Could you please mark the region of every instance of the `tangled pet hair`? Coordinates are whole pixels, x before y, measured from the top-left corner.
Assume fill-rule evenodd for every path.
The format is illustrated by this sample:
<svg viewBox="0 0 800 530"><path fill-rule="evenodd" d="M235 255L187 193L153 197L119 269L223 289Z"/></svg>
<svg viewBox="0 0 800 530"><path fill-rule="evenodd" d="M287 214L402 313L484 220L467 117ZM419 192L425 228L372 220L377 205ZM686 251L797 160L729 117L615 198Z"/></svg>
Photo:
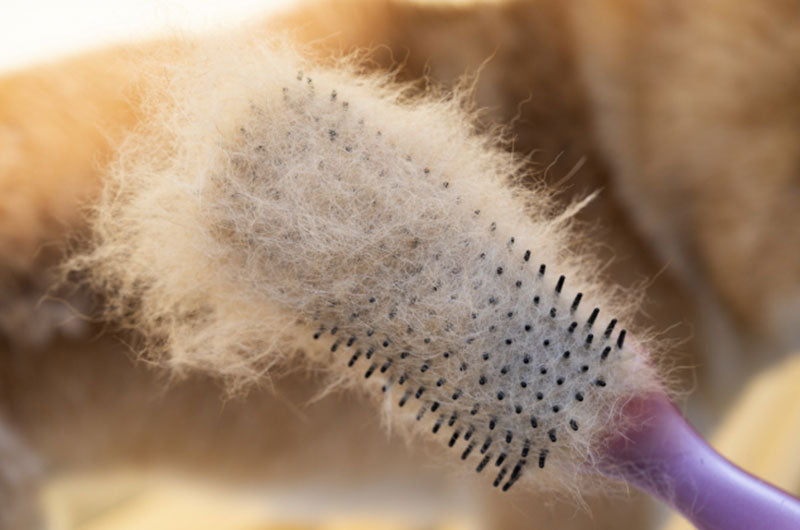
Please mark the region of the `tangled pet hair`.
<svg viewBox="0 0 800 530"><path fill-rule="evenodd" d="M85 271L92 285L106 295L106 316L140 332L145 354L178 370L197 369L221 375L235 387L261 382L271 368L304 363L329 371L332 383L373 389L383 400L387 419L405 427L430 416L435 434L447 422L449 445L462 444L461 459L496 460L506 488L518 480L548 488L574 486L597 464L604 434L617 420L616 412L626 397L657 384L654 373L615 322L629 320L632 306L597 279L598 269L581 258L580 239L569 225L574 209L557 214L545 190L524 190L514 183L527 168L496 136L475 133L463 96L412 97L387 76L359 76L347 59L331 70L315 67L283 43L219 42L194 46L181 66L169 71L152 95L146 121L123 145L93 218L94 238L90 250L74 258L69 266Z"/></svg>

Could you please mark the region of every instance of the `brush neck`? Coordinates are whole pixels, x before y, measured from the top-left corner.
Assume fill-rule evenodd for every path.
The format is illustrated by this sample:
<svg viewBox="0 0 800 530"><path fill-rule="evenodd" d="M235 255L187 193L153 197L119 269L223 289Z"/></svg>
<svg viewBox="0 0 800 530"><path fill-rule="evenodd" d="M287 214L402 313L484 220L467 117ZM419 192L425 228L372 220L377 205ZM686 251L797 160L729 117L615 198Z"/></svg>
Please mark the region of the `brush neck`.
<svg viewBox="0 0 800 530"><path fill-rule="evenodd" d="M672 403L664 395L651 395L635 399L626 405L624 414L632 418L633 427L611 440L608 452L615 470L608 475L620 478L657 497L680 512L698 528L704 530L748 530L759 529L782 530L800 530L800 500L762 481L739 468L715 452L684 419Z"/></svg>

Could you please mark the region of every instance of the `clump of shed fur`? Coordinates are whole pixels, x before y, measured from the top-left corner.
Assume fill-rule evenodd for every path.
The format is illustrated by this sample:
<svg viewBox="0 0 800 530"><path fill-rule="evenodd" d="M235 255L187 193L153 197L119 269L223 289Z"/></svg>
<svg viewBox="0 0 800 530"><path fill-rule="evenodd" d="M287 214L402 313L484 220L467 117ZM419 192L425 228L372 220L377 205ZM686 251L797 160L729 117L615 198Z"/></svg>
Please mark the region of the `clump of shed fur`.
<svg viewBox="0 0 800 530"><path fill-rule="evenodd" d="M300 357L330 371L335 381L362 387L379 378L391 419L414 417L400 412L397 399L420 386L427 393L410 397L426 412L434 402L485 430L489 421L516 436L497 451L518 452L524 440L530 445L532 462L543 452L549 457L542 485L570 484L596 460L597 439L614 419L618 405L634 393L654 385L652 371L628 346L602 364L565 331L573 318L583 326L593 305L607 316L629 321L630 307L618 304L616 294L596 280L597 270L578 254L568 215L556 216L546 191L525 191L512 184L524 169L520 159L504 150L497 138L475 133L459 96L412 99L386 76L356 76L345 63L335 70L316 68L283 44L217 43L196 45L152 98L148 119L123 145L93 219L94 241L91 250L72 261L107 298L107 316L142 333L147 354L177 369L199 369L218 374L237 384L258 381L272 366L296 363ZM354 361L370 358L354 376L346 362L355 351ZM567 381L559 383L536 374L547 367L553 377L563 372ZM372 363L382 377L366 380L361 374ZM560 273L567 277L562 294L556 294L553 287ZM579 290L585 302L572 312L568 305ZM579 375L578 366L592 359L590 375ZM592 388L590 376L608 382L604 389ZM577 392L588 394L585 404L572 399ZM531 429L531 413L539 415L539 428ZM559 444L546 439L550 430L559 434ZM547 398L536 398L536 388L546 389ZM548 266L545 276L537 275L541 263ZM561 353L576 350L569 361ZM569 430L569 419L582 427ZM528 389L518 383L529 377Z"/></svg>

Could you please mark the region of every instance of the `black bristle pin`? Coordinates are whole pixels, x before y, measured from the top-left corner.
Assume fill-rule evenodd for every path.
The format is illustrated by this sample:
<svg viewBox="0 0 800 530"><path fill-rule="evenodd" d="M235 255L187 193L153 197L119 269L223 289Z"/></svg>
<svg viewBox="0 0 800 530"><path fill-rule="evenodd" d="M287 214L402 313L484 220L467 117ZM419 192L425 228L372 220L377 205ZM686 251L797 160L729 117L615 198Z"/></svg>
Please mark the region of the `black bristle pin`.
<svg viewBox="0 0 800 530"><path fill-rule="evenodd" d="M488 463L491 457L491 455L486 455L480 462L476 468L476 472L480 473L485 467Z"/></svg>
<svg viewBox="0 0 800 530"><path fill-rule="evenodd" d="M466 460L474 448L474 443L473 445L472 443L467 446L463 452L462 451L461 458L462 460Z"/></svg>
<svg viewBox="0 0 800 530"><path fill-rule="evenodd" d="M389 359L381 366L380 371L381 373L385 373L390 367L392 363L392 359Z"/></svg>
<svg viewBox="0 0 800 530"><path fill-rule="evenodd" d="M599 308L594 308L590 316L587 321L587 325L590 329L592 327L596 319L599 314Z"/></svg>
<svg viewBox="0 0 800 530"><path fill-rule="evenodd" d="M452 435L448 443L448 447L453 447L458 439L460 435L459 431L455 431Z"/></svg>
<svg viewBox="0 0 800 530"><path fill-rule="evenodd" d="M608 356L611 350L611 348L610 346L606 346L603 350L601 354L601 360L605 360Z"/></svg>
<svg viewBox="0 0 800 530"><path fill-rule="evenodd" d="M371 376L376 368L376 364L375 366L374 364L370 366L365 373L364 378L367 379Z"/></svg>
<svg viewBox="0 0 800 530"><path fill-rule="evenodd" d="M543 276L545 274L546 270L546 266L545 264L541 264L539 270L539 276Z"/></svg>
<svg viewBox="0 0 800 530"><path fill-rule="evenodd" d="M418 389L415 394L415 398L418 399L421 397L425 390L425 388L423 387L418 388Z"/></svg>
<svg viewBox="0 0 800 530"><path fill-rule="evenodd" d="M538 465L541 470L545 467L546 458L549 452L545 449L540 452L539 456Z"/></svg>
<svg viewBox="0 0 800 530"><path fill-rule="evenodd" d="M361 351L357 350L352 356L349 361L348 363L348 367L352 367L361 355Z"/></svg>
<svg viewBox="0 0 800 530"><path fill-rule="evenodd" d="M569 422L569 424L573 431L578 431L579 428L577 423L576 420L572 419Z"/></svg>
<svg viewBox="0 0 800 530"><path fill-rule="evenodd" d="M575 297L571 305L570 310L572 312L576 311L581 301L583 295L580 291Z"/></svg>
<svg viewBox="0 0 800 530"><path fill-rule="evenodd" d="M470 425L467 431L464 436L464 441L469 441L475 432L475 428L474 425ZM454 415L455 417L455 412Z"/></svg>
<svg viewBox="0 0 800 530"><path fill-rule="evenodd" d="M440 403L437 401L438 402L434 402L431 406L431 411L435 412L440 407Z"/></svg>
<svg viewBox="0 0 800 530"><path fill-rule="evenodd" d="M555 293L560 294L564 285L565 277L564 275L560 275L555 288Z"/></svg>
<svg viewBox="0 0 800 530"><path fill-rule="evenodd" d="M617 342L617 348L622 349L626 335L626 330L622 329L619 334L619 336Z"/></svg>
<svg viewBox="0 0 800 530"><path fill-rule="evenodd" d="M501 453L498 457L495 462L495 466L500 466L505 461L506 457L506 453Z"/></svg>
<svg viewBox="0 0 800 530"><path fill-rule="evenodd" d="M525 460L521 460L514 467L507 483L503 486L502 491L508 491L512 487L519 477L521 473L522 468L525 464Z"/></svg>
<svg viewBox="0 0 800 530"><path fill-rule="evenodd" d="M491 436L485 440L485 441L480 450L480 454L485 454L487 451L492 442Z"/></svg>
<svg viewBox="0 0 800 530"><path fill-rule="evenodd" d="M401 407L404 407L409 397L409 393L405 393L401 398L398 404L400 408Z"/></svg>
<svg viewBox="0 0 800 530"><path fill-rule="evenodd" d="M613 318L609 323L603 335L606 339L610 337L617 322L617 318Z"/></svg>
<svg viewBox="0 0 800 530"><path fill-rule="evenodd" d="M590 346L592 342L594 337L593 334L588 334L586 337L585 342L585 346L588 347Z"/></svg>
<svg viewBox="0 0 800 530"><path fill-rule="evenodd" d="M526 251L523 258L525 262L527 262L529 261L531 256L531 252L530 250L526 250Z"/></svg>
<svg viewBox="0 0 800 530"><path fill-rule="evenodd" d="M438 432L441 427L443 421L443 417L440 417L435 423L432 429L433 434L439 433Z"/></svg>
<svg viewBox="0 0 800 530"><path fill-rule="evenodd" d="M504 477L507 472L507 468L503 467L500 471L495 479L492 486L496 487L501 483Z"/></svg>
<svg viewBox="0 0 800 530"><path fill-rule="evenodd" d="M550 429L547 434L551 442L557 442L556 431L555 429Z"/></svg>

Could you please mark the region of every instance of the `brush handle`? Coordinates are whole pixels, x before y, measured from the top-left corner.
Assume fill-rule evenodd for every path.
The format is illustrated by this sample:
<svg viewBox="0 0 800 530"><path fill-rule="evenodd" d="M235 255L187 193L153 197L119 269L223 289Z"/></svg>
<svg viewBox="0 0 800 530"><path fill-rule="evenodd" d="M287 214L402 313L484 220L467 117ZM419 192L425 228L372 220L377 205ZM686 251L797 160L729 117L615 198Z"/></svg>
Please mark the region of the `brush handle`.
<svg viewBox="0 0 800 530"><path fill-rule="evenodd" d="M624 415L632 419L632 427L610 441L608 453L614 466L609 467L609 474L621 478L660 499L680 512L700 530L800 530L800 500L744 471L714 451L685 420L681 414L665 395L651 395L631 400L625 407Z"/></svg>

